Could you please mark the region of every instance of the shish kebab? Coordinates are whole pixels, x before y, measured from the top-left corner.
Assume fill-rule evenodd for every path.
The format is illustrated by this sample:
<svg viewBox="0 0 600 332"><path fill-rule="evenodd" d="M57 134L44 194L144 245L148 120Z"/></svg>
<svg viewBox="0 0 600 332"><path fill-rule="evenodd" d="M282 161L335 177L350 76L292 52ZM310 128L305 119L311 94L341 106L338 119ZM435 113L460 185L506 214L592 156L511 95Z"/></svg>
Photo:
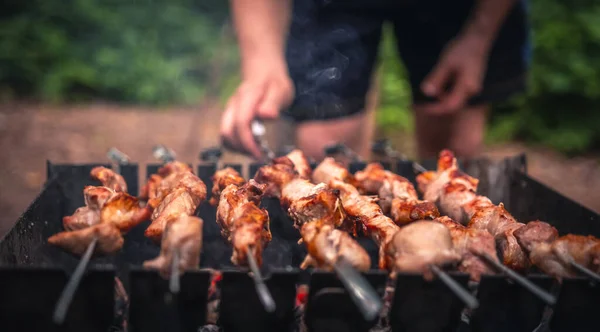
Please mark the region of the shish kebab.
<svg viewBox="0 0 600 332"><path fill-rule="evenodd" d="M478 181L460 171L453 153L446 150L441 152L438 162L438 170L420 174L417 178L420 190L424 193L425 197L438 202L442 211L468 224L469 228L481 229L490 232L495 238L505 264L516 270L526 270L532 263L546 273L558 278L573 276L576 270L595 280L600 280L598 274L598 263L600 259L600 250L597 246L600 240L596 238L570 234L559 238L557 230L546 222L535 221L525 224L517 222L504 207L502 203L496 206L487 198L476 194Z"/></svg>
<svg viewBox="0 0 600 332"><path fill-rule="evenodd" d="M399 272L405 272L422 273L426 279L431 280L434 274L438 277L471 309L478 307L478 301L466 290L437 266L452 265L458 263L461 257L454 248L449 230L440 223L425 220L417 221L401 228L385 215L380 207L372 197L362 195L357 188L350 183L353 178L349 171L342 165L336 162L331 157L319 164L313 173L313 182L328 183L330 187L339 190L342 203L347 214L361 225L363 233L370 235L379 247L379 268L388 270L393 278Z"/></svg>
<svg viewBox="0 0 600 332"><path fill-rule="evenodd" d="M142 207L137 198L131 196L126 193L127 187L123 177L115 171L102 167L95 167L90 174L92 178L101 182L102 186L96 187L87 185L84 189L85 206L78 208L72 216L65 216L62 221L66 231L53 235L48 240L49 244L54 245L81 257L77 266L70 278L57 303L53 317L55 323L62 324L65 318L72 299L90 260L93 255L105 255L115 253L122 248L124 241L122 235L136 225L148 218L149 211L146 207ZM122 153L115 149L110 149L109 158L118 163L126 159ZM121 285L120 281L116 278L117 286ZM116 160L115 156L120 154L121 158ZM118 165L114 169L119 170Z"/></svg>
<svg viewBox="0 0 600 332"><path fill-rule="evenodd" d="M366 251L345 232L338 230L335 226L342 226L345 216L337 192L330 189L324 184L314 185L306 178L310 176L310 165L301 151L293 151L287 156L272 159L271 163L260 168L254 178L257 182L267 184L266 194L280 199L282 205L294 222L294 226L299 229L302 237L301 241L307 246L308 254L301 267L305 268L311 265L318 268L335 271L347 290L351 298L368 321L376 318L382 307L382 302L370 285L366 281L355 269L364 271L370 268L370 259ZM264 129L260 123L255 122L252 127L262 129L255 133L255 137L265 151L269 149L262 139Z"/></svg>
<svg viewBox="0 0 600 332"><path fill-rule="evenodd" d="M212 178L213 184L211 194L210 205L217 206L216 221L221 229L222 236L232 245L233 249L231 260L236 266L249 266L259 298L267 312L273 313L276 309L276 304L263 279L260 269L262 262L262 253L264 248L272 239L269 227L269 216L267 211L259 207L266 185L256 183L254 180L246 181L236 170L230 167L226 167L216 171ZM218 161L219 153L212 153L214 162Z"/></svg>
<svg viewBox="0 0 600 332"><path fill-rule="evenodd" d="M462 258L458 267L459 271L469 273L472 281L479 282L482 274L491 274L497 271L501 271L505 274L548 304L554 303L556 299L547 292L499 262L497 255L495 237L485 230L463 226L447 216L443 216L433 219L443 224L450 230L454 246L460 253ZM357 184L365 191L378 189L376 185L373 189L373 184L377 184L381 187L399 187L413 193L415 192L414 188L408 180L383 169L379 163L371 163L362 171L356 172ZM381 142L378 150L383 150L386 155L396 158L400 154L393 151L389 145L382 146ZM400 181L404 184L403 188L388 182ZM425 169L421 165L414 163L413 169ZM551 231L552 227L545 227Z"/></svg>
<svg viewBox="0 0 600 332"><path fill-rule="evenodd" d="M163 162L163 166L159 169L158 174L150 177L147 184L142 190L142 195L148 198L148 205L154 207L151 218L152 222L145 232L145 236L157 243L161 243L161 251L157 258L144 262L144 267L155 269L165 278L169 278L169 286L172 293L180 292L179 275L184 271L198 268L200 260L200 253L202 245L202 232L203 220L194 215L197 208L206 197L206 185L196 176L187 164L176 161L172 152L164 146L158 146L153 149L155 157Z"/></svg>

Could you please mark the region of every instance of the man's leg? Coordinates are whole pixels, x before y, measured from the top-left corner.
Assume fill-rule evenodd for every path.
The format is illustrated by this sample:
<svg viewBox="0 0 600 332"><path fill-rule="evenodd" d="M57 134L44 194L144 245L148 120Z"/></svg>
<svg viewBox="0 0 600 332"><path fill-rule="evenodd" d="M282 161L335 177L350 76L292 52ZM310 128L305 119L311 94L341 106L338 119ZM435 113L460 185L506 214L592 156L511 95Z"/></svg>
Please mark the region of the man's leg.
<svg viewBox="0 0 600 332"><path fill-rule="evenodd" d="M480 153L482 149L486 122L489 109L488 105L471 106L459 112L449 115L431 115L421 111L418 104L413 106L415 114L415 127L417 143L417 150L419 158L424 159L435 159L440 150L447 149L454 151L456 155L468 158L474 157Z"/></svg>

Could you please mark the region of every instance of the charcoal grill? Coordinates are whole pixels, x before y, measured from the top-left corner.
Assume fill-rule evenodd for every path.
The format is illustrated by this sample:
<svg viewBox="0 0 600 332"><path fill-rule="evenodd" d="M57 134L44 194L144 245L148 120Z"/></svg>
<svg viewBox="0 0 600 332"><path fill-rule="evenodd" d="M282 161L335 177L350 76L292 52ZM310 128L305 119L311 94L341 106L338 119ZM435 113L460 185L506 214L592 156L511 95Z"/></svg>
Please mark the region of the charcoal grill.
<svg viewBox="0 0 600 332"><path fill-rule="evenodd" d="M84 204L82 190L85 185L97 185L89 176L90 170L99 164L58 164L47 162L47 182L40 193L0 243L0 320L3 331L105 331L115 329L114 276L122 280L129 295L128 331L196 331L206 323L207 301L211 277L207 269L182 275L180 293L174 296L168 292L168 283L155 272L141 269L142 261L158 256L159 248L142 235L148 223L138 226L125 236L125 244L121 252L113 257L93 259L71 305L64 326L55 326L52 322L52 313L57 299L77 261L74 257L46 244L47 237L62 230L62 218ZM219 326L226 331L293 331L299 329L295 311L296 284L308 282L310 291L304 313L304 327L310 331L368 331L378 323L364 321L334 274L315 271L311 273L301 271L297 268L306 254L305 248L295 243L300 236L276 200L265 198L262 203L270 213L273 239L264 252L264 264L268 273L266 282L277 304L276 312L268 315L262 307L247 272L230 264L231 248L220 235L215 219L215 209L205 202L198 208L198 215L205 220L201 267L223 270L220 288ZM468 325L461 317L464 305L439 281L427 282L420 275L400 274L395 284L396 288L387 320L394 331L532 331L541 321L545 308L544 303L502 276L484 276L476 292L481 305L470 317ZM540 219L553 224L561 233L588 234L600 237L600 216L552 190L527 175L525 156L517 156L495 164L484 160L460 164L466 171L481 180L480 191L496 203L503 202L518 220L526 221ZM600 286L584 278L566 279L561 287L549 326L552 331L597 331L595 313L600 304ZM369 238L360 238L359 242L367 249L374 263L373 269L364 275L382 297L386 288L386 273L376 270L377 247ZM131 193L138 193L138 164L129 164L119 167ZM410 160L381 163L414 182L415 178ZM197 166L197 173L210 189L216 165L212 162ZM548 291L557 284L548 276L533 274L527 278ZM230 165L246 175L255 173L260 163L246 166ZM463 285L467 285L468 276L459 272L450 274ZM364 168L365 163L356 162L349 165L352 172ZM146 165L146 175L155 173L160 165ZM434 169L435 161L424 163L427 168Z"/></svg>

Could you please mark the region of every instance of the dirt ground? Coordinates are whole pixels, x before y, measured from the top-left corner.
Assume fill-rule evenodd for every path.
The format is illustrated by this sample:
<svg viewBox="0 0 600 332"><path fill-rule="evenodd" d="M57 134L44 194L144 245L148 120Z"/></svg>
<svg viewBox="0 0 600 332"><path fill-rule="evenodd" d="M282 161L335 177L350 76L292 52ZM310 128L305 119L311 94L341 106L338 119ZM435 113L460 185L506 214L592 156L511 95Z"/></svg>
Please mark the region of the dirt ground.
<svg viewBox="0 0 600 332"><path fill-rule="evenodd" d="M45 160L56 162L106 162L105 152L111 147L117 147L131 157L132 161L141 163L154 162L150 151L155 144L164 144L177 151L179 159L197 162L200 149L217 145L219 112L216 108L198 109L161 109L152 111L129 107L118 107L100 104L80 106L60 107L20 104L5 104L0 106L0 227L0 237L8 230L39 191L45 179ZM489 146L485 153L496 158L526 152L529 159L529 170L533 177L594 210L600 211L600 158L596 156L569 158L545 149L534 148L518 144ZM231 155L224 155L225 161L245 161L242 157ZM405 140L401 146L407 146Z"/></svg>

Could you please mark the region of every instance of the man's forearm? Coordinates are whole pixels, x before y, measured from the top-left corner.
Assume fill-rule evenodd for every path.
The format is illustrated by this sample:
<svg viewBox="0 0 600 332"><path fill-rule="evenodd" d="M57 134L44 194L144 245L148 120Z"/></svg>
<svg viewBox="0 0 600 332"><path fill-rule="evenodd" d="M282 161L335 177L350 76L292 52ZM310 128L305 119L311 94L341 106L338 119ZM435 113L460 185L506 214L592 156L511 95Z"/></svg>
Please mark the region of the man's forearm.
<svg viewBox="0 0 600 332"><path fill-rule="evenodd" d="M291 18L291 0L230 0L233 19L242 58L242 69L250 63L266 57L270 61L274 61L279 62L284 61L284 51Z"/></svg>
<svg viewBox="0 0 600 332"><path fill-rule="evenodd" d="M466 25L463 30L463 33L477 35L481 37L491 45L495 39L498 32L510 11L518 0L476 0L475 7Z"/></svg>

